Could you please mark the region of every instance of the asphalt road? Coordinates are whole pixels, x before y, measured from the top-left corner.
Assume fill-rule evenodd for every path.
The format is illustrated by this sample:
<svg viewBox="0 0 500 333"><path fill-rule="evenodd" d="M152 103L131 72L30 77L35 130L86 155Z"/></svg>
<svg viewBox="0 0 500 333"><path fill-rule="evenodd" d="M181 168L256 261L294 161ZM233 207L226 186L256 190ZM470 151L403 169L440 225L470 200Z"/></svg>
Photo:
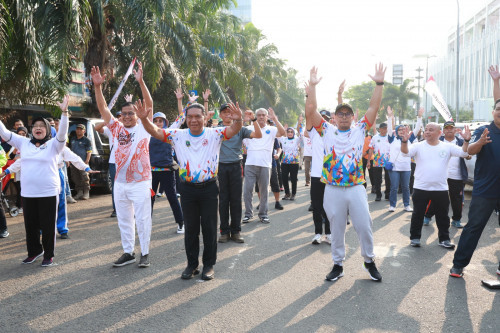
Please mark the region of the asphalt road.
<svg viewBox="0 0 500 333"><path fill-rule="evenodd" d="M500 332L500 291L492 291L481 286L481 279L497 279L496 270L500 256L500 230L495 214L489 221L464 279L448 278L454 252L438 247L435 222L423 229L422 248L409 247L409 213L403 212L401 198L395 213L387 212L388 202L374 202L374 194L367 194L372 215L378 268L383 276L382 283L373 282L361 268L362 262L356 233L351 224L346 234L347 254L344 277L333 283L324 280L332 265L330 249L326 243L311 245L314 230L309 205L309 187L304 187L304 179L301 173L296 202L284 201L285 211L270 210L271 223L265 226L255 219L243 226L244 244L228 243L218 245L218 258L213 281L181 280L180 275L186 264L183 236L176 234L176 226L166 198L159 198L155 206L149 268L139 269L136 264L114 269L111 264L123 253L116 218L109 218L111 199L109 195L92 194L91 199L69 206L70 240L57 240L55 261L57 266L42 268L40 260L31 265L20 265L26 255L25 236L22 217L8 218L10 237L0 240L0 332L98 332L102 331L141 332L269 332L274 331L303 332ZM451 228L452 241L458 243L461 231ZM468 199L465 208L465 217L469 203ZM136 253L140 251L137 240Z"/></svg>

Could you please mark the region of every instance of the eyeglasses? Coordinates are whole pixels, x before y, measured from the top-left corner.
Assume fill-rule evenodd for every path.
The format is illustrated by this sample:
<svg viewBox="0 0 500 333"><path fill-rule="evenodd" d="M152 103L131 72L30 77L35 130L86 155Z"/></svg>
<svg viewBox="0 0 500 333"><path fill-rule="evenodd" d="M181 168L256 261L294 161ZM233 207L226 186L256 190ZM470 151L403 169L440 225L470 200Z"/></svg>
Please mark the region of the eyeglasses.
<svg viewBox="0 0 500 333"><path fill-rule="evenodd" d="M350 112L347 113L343 112L338 112L334 114L337 116L335 117L343 118L347 118L352 116L354 114Z"/></svg>
<svg viewBox="0 0 500 333"><path fill-rule="evenodd" d="M32 127L34 128L32 129L39 128L46 128L46 126L42 125L36 125Z"/></svg>
<svg viewBox="0 0 500 333"><path fill-rule="evenodd" d="M127 116L134 116L135 114L135 112L122 112L121 115L122 116L126 117Z"/></svg>

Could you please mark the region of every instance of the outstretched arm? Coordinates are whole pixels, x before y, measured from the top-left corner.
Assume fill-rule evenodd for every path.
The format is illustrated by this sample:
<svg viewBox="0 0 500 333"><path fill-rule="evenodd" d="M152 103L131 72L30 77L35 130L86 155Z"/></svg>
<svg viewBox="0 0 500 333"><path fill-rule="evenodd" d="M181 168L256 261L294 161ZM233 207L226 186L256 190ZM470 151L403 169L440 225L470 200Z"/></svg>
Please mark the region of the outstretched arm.
<svg viewBox="0 0 500 333"><path fill-rule="evenodd" d="M250 138L262 138L262 132L260 127L254 114L252 110L246 110L245 113L245 120L249 119L250 120L252 121L254 129L255 130L251 132Z"/></svg>
<svg viewBox="0 0 500 333"><path fill-rule="evenodd" d="M181 115L183 112L183 105L182 103L183 93L181 88L177 88L175 91L175 94L177 101L178 114Z"/></svg>
<svg viewBox="0 0 500 333"><path fill-rule="evenodd" d="M164 131L153 124L150 118L150 113L152 113L152 109L146 109L145 104L139 98L133 106L134 110L139 118L141 119L142 124L147 132L153 137L159 140L164 141Z"/></svg>
<svg viewBox="0 0 500 333"><path fill-rule="evenodd" d="M343 103L343 99L342 97L345 87L345 80L343 80L339 87L337 99L338 105L342 104Z"/></svg>
<svg viewBox="0 0 500 333"><path fill-rule="evenodd" d="M135 78L139 84L141 89L142 96L147 109L153 109L153 100L149 91L143 79L143 71L142 64L139 60L138 65L138 71L134 70L134 74ZM151 111L150 117L149 115L151 121L152 121L152 117L153 115Z"/></svg>
<svg viewBox="0 0 500 333"><path fill-rule="evenodd" d="M231 120L232 118L233 122L231 125L226 128L226 137L231 138L235 135L241 130L242 126L243 119L242 118L242 113L239 107L239 104L234 105L233 103L229 103L229 109L231 113Z"/></svg>
<svg viewBox="0 0 500 333"><path fill-rule="evenodd" d="M203 92L202 96L204 100L204 107L207 112L208 112L208 105L209 107L208 103L209 95L210 97L211 93L210 89L206 89L205 92Z"/></svg>
<svg viewBox="0 0 500 333"><path fill-rule="evenodd" d="M273 121L278 129L276 136L277 137L285 136L286 132L284 128L280 122L279 121L277 116L272 108L269 108L268 110L269 114L269 118Z"/></svg>
<svg viewBox="0 0 500 333"><path fill-rule="evenodd" d="M94 85L95 91L95 95L98 108L102 118L107 125L109 123L113 116L108 108L102 92L102 84L104 83L106 75L102 76L100 70L98 66L93 66L91 70L91 75L92 81Z"/></svg>
<svg viewBox="0 0 500 333"><path fill-rule="evenodd" d="M317 109L316 89L316 85L320 82L322 78L317 79L317 68L313 67L310 71L310 77L309 82L305 84L306 96L305 112L306 114L306 129L310 131L312 127L317 127L321 125L323 119Z"/></svg>
<svg viewBox="0 0 500 333"><path fill-rule="evenodd" d="M500 99L500 74L498 65L496 66L490 66L489 70L488 70L493 80L493 93L494 99L495 101L499 99Z"/></svg>
<svg viewBox="0 0 500 333"><path fill-rule="evenodd" d="M368 109L365 115L367 119L370 124L375 124L377 114L379 110L382 97L384 79L386 68L382 65L384 64L380 63L375 66L375 72L374 76L369 75L370 77L376 84L374 91L372 95Z"/></svg>

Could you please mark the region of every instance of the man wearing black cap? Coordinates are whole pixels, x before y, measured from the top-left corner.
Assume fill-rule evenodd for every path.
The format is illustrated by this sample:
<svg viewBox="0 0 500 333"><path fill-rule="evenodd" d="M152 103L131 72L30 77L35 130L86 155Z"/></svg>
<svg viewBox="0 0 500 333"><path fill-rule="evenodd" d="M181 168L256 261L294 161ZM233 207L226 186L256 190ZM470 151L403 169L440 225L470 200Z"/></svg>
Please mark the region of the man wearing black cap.
<svg viewBox="0 0 500 333"><path fill-rule="evenodd" d="M376 197L375 201L380 201L382 197L381 189L382 181L382 172L384 172L385 186L385 199L389 201L390 189L390 179L388 171L384 168L389 158L390 144L388 140L387 131L387 123L381 123L377 134L372 137L369 147L370 149L370 160L373 155L373 165L372 170L374 183L371 185L375 188Z"/></svg>
<svg viewBox="0 0 500 333"><path fill-rule="evenodd" d="M365 180L362 168L362 151L366 131L370 128L375 121L382 97L385 71L381 63L376 66L375 76L370 76L376 84L368 109L364 117L353 125L354 112L350 105L344 103L337 106L335 113L337 126L327 123L317 111L316 86L321 80L317 75L317 70L314 66L310 72L310 79L307 87L306 112L306 128L310 131L316 131L323 139L323 145L325 153L321 177L321 181L325 183L324 208L331 225L332 242L331 247L334 265L330 273L326 276L326 280L333 281L343 276L343 263L345 259L345 233L348 214L351 216L353 225L358 235L361 249L361 254L364 260L363 267L369 274L370 278L375 281L382 281L382 276L378 271L374 261L374 247L372 225L364 184Z"/></svg>
<svg viewBox="0 0 500 333"><path fill-rule="evenodd" d="M256 118L250 109L245 112L245 121L251 120L254 126L252 131L246 127L242 127L239 132L230 139L222 142L220 149L218 176L219 184L219 205L220 227L220 234L219 243L227 243L230 239L238 243L245 242L241 235L242 201L241 202L243 181L242 172L242 155L241 151L243 139L261 138L262 134ZM222 120L221 127L231 126L233 122L228 104L223 104L220 108L220 116ZM229 218L231 215L231 222L229 225Z"/></svg>
<svg viewBox="0 0 500 333"><path fill-rule="evenodd" d="M76 125L76 138L71 141L71 150L83 160L85 164L89 165L90 158L92 151L92 146L90 141L85 135L85 125L81 124ZM75 185L77 192L75 199L79 199L88 200L90 187L89 181L89 177L87 172L80 170L73 165L70 165L71 177Z"/></svg>
<svg viewBox="0 0 500 333"><path fill-rule="evenodd" d="M453 214L451 225L457 228L464 228L461 224L463 199L464 181L468 179L468 173L464 158L460 157L451 157L448 166L448 176L447 180L449 189L449 196ZM447 142L461 147L465 143L463 139L456 136L456 132L455 123L452 121L448 121L444 123L443 130L444 136L441 136L440 141ZM431 201L424 218L424 225L428 225L432 216L435 214L435 206Z"/></svg>

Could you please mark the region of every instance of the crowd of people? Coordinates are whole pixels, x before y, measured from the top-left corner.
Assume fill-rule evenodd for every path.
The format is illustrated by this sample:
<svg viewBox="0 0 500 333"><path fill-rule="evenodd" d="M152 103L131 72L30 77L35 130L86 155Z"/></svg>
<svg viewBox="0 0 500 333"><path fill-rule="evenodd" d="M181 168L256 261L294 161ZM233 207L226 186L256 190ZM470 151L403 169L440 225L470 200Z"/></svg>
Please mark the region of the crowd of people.
<svg viewBox="0 0 500 333"><path fill-rule="evenodd" d="M141 88L142 98L133 102L130 94L115 116L109 109L101 89L106 80L97 66L90 70L99 112L103 121L94 128L109 137L111 152L109 167L113 182L112 216L117 218L123 253L112 265L118 267L136 263L135 234L137 229L140 247L139 268L148 267L154 203L158 194L166 193L177 227L177 233L184 234L187 265L180 278L189 280L199 273L200 231L203 239L201 279L213 280L217 254L217 243L244 243L241 224L252 222L254 211L254 188L259 196L258 218L261 223L270 224L268 190L273 191L276 210L284 210L280 200L295 200L299 170L303 168L310 191L313 232L312 245L326 242L331 245L333 267L326 277L327 281L335 281L344 275L346 227L351 222L359 238L363 267L373 281L382 281L382 275L375 264L374 239L366 189L366 172L376 201L382 201L382 184L389 212L397 211L398 193L402 194L403 210L412 214L409 237L411 247L419 247L422 230L435 215L438 232L438 245L448 249L456 248L449 237L450 219L448 215L450 202L453 212L451 226L463 229L449 275L460 278L471 259L482 232L493 211L500 206L500 75L498 67L490 67L495 102L492 122L471 132L467 126L459 130L453 121L445 122L443 128L437 123L422 124L423 109L419 110L413 131L406 123L396 125L393 109L387 106L387 119L376 125L381 103L386 69L379 63L372 77L374 88L367 111L362 116L342 99L345 81L339 86L338 105L333 112L317 109L316 87L321 81L314 66L306 86L305 120L301 114L295 126L282 125L272 108L242 111L238 103L222 104L219 109L220 123L212 124L213 112L208 111L210 89L203 92L203 105L196 102L198 96L191 95L185 107L181 88L175 91L178 104L178 117L170 124L164 112L154 112L153 100L144 80L141 62L133 75ZM61 120L38 118L33 120L31 137L21 121L16 121L11 131L0 121L0 135L4 142L0 155L0 166L6 167L1 176L12 177L19 194L16 204L24 214L28 255L23 264L31 264L43 255L42 266L53 265L56 229L62 238L68 238L67 203L88 199L91 147L84 125L76 125L76 137L68 143L68 96L59 105L62 112ZM469 159L477 154L471 203L467 222L463 221L464 187L467 171L464 159ZM0 238L9 237L4 211L0 205ZM67 162L77 195L73 198L68 186Z"/></svg>

